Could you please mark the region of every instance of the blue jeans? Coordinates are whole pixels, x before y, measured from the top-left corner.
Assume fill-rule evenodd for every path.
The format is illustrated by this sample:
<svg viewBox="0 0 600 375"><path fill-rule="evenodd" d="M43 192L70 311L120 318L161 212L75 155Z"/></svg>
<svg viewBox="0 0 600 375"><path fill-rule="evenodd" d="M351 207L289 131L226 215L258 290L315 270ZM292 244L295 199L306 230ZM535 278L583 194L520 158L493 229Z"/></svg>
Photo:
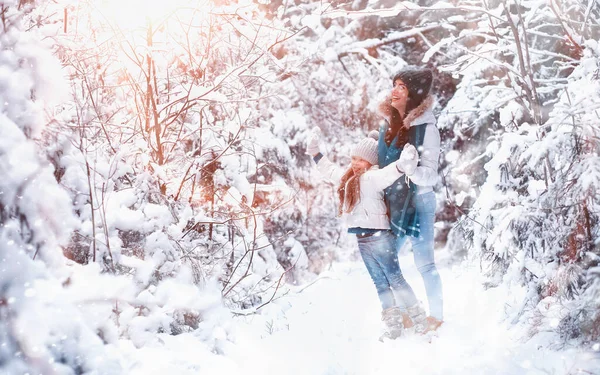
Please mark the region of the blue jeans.
<svg viewBox="0 0 600 375"><path fill-rule="evenodd" d="M369 237L361 238L357 238L359 250L362 258L375 286L383 309L395 306L405 309L406 307L414 305L417 301L414 292L403 276L399 265L397 253L395 246L396 237L389 231L383 231Z"/></svg>
<svg viewBox="0 0 600 375"><path fill-rule="evenodd" d="M443 320L443 303L442 284L440 276L436 268L434 258L434 226L436 203L435 195L432 191L424 194L415 195L416 207L420 221L420 234L419 238L411 237L412 246L415 264L423 279L429 305L430 315L439 320ZM398 252L406 241L406 236L399 236L395 245Z"/></svg>

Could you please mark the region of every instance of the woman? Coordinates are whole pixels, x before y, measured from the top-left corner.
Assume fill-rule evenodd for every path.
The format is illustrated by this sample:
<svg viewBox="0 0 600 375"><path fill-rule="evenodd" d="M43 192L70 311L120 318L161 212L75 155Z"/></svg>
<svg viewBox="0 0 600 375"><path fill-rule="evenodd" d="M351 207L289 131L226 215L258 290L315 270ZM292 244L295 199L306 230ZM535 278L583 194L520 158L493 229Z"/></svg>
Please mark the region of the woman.
<svg viewBox="0 0 600 375"><path fill-rule="evenodd" d="M348 228L348 232L356 235L361 256L376 288L382 307L382 316L387 332L382 336L394 339L400 336L404 328L402 310L417 303L413 290L404 278L400 269L395 244L396 238L390 231L390 225L383 190L403 176L402 170L411 170L417 167L417 150L407 145L402 156L396 161L381 169L378 168L378 146L375 138L365 138L352 149L351 165L345 170L339 168L320 152L319 131L315 131L311 137L307 147L307 153L312 156L321 175L338 185L339 215L344 217Z"/></svg>
<svg viewBox="0 0 600 375"><path fill-rule="evenodd" d="M420 160L416 169L408 168L403 171L411 182L407 185L403 179L397 181L385 190L385 198L390 217L392 231L398 236L396 249L400 250L407 237L411 238L415 263L423 279L429 303L430 316L426 318L424 331L436 330L443 323L443 306L442 283L434 261L434 221L436 201L433 187L437 180L438 159L440 151L440 136L432 110L433 99L429 94L432 83L432 72L428 69L417 69L410 68L399 71L393 78L391 94L380 106L380 110L388 121L379 129L378 148L378 164L382 168L398 160L409 145L414 145L419 152ZM419 306L409 309L409 315L416 321L421 321L424 311Z"/></svg>

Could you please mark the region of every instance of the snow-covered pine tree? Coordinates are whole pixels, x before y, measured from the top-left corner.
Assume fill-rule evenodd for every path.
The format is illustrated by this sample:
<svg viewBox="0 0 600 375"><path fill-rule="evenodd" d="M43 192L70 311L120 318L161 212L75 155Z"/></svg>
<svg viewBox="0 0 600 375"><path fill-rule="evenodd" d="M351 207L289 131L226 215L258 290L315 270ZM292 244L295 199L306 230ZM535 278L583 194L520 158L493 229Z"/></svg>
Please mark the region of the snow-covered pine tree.
<svg viewBox="0 0 600 375"><path fill-rule="evenodd" d="M67 243L70 231L75 223L68 196L55 180L52 167L41 155L33 138L39 137L43 126L42 105L60 91L60 75L47 74L60 72L57 61L43 45L37 34L24 31L24 17L34 6L33 2L9 1L0 1L1 24L0 30L0 130L0 257L0 367L6 374L38 373L69 374L86 372L92 369L103 372L120 371L120 367L105 354L101 339L85 325L77 309L62 294L64 267L61 246Z"/></svg>
<svg viewBox="0 0 600 375"><path fill-rule="evenodd" d="M514 321L528 322L531 334L560 323L565 338L582 335L588 339L596 339L599 332L589 329L597 319L597 306L586 297L594 293L587 288L594 286L594 262L595 242L598 237L597 214L592 208L598 203L590 192L597 184L598 141L592 119L597 120L597 88L598 57L595 40L600 32L596 13L575 0L560 3L492 2L480 4L484 16L474 31L463 31L461 38L480 38L482 42L471 46L458 44L449 48L459 48L464 54L446 70L462 76L455 95L450 101L441 120L443 126L454 129L453 153L457 153L449 171L448 183L459 185L464 181L465 191L472 191L477 198L469 215L451 235L455 246L473 246L475 257L481 257L491 278L490 285L501 283L525 286L525 293L510 312ZM475 167L481 166L482 162L487 162L480 170L485 172L485 182L478 190L471 190L474 181L466 176ZM460 123L487 137L476 142L464 152L460 146L472 141L472 132L462 137ZM466 241L457 240L466 227ZM580 306L586 306L584 315Z"/></svg>

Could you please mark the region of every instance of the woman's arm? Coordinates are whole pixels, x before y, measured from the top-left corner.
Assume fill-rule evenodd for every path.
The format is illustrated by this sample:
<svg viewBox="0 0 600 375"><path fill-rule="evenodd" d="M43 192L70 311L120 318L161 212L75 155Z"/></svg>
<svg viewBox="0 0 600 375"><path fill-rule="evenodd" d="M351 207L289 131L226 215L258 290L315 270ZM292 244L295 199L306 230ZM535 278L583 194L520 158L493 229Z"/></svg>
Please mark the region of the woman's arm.
<svg viewBox="0 0 600 375"><path fill-rule="evenodd" d="M437 183L438 175L438 160L440 152L440 134L435 124L427 125L422 146L419 149L420 161L414 173L409 176L412 182L420 186L433 186Z"/></svg>

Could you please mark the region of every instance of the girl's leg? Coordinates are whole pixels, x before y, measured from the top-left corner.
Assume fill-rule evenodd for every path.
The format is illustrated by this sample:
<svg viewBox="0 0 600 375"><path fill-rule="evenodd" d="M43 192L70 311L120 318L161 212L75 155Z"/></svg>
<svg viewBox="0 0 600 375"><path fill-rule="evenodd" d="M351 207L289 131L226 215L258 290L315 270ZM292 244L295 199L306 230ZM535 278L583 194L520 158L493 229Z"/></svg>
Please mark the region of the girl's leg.
<svg viewBox="0 0 600 375"><path fill-rule="evenodd" d="M406 235L399 235L401 236L397 236L395 242L396 255L398 256L400 253L402 248L406 241L407 237Z"/></svg>
<svg viewBox="0 0 600 375"><path fill-rule="evenodd" d="M397 306L404 310L408 307L412 306L418 302L412 289L403 276L399 264L396 245L396 238L391 232L387 231L380 234L376 244L376 248L374 251L374 255L386 276L395 298Z"/></svg>
<svg viewBox="0 0 600 375"><path fill-rule="evenodd" d="M443 305L442 282L434 261L434 225L436 202L434 192L430 192L416 196L416 206L420 221L420 228L421 232L419 238L412 238L412 244L415 263L423 279L428 299L430 315L439 320L443 320Z"/></svg>
<svg viewBox="0 0 600 375"><path fill-rule="evenodd" d="M390 285L382 268L379 263L375 258L373 254L373 245L368 241L370 237L358 240L359 251L366 267L376 288L382 307L384 310L395 305L394 297L390 288Z"/></svg>

